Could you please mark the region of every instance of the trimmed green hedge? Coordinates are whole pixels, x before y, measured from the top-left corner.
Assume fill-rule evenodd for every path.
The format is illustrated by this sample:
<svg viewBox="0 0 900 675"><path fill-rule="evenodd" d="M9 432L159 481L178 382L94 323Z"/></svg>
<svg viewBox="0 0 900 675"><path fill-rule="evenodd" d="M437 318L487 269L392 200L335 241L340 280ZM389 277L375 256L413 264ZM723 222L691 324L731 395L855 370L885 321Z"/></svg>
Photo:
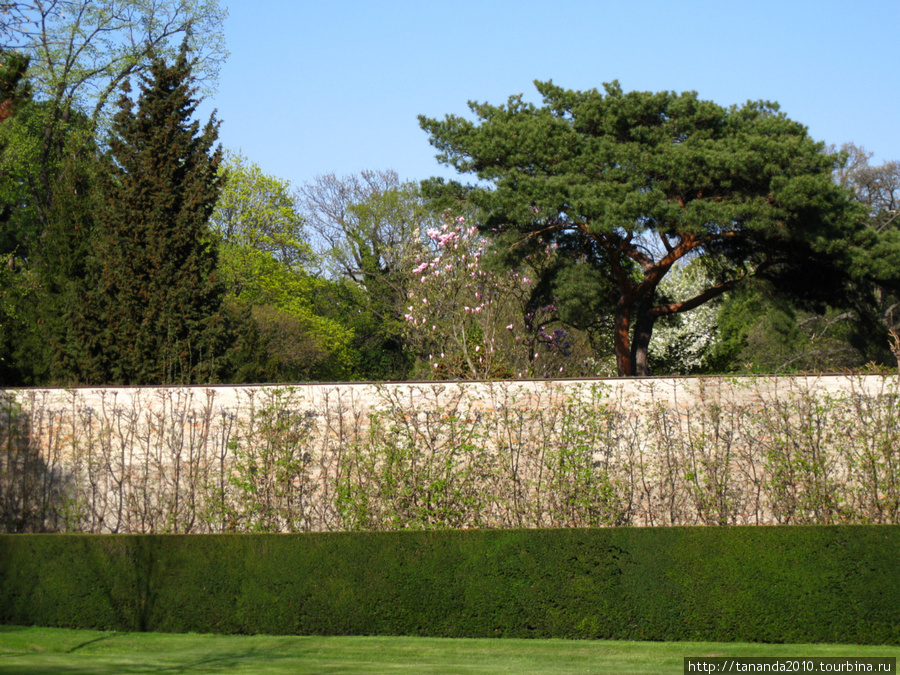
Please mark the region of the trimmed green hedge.
<svg viewBox="0 0 900 675"><path fill-rule="evenodd" d="M900 526L814 526L792 527L422 531L285 535L0 535L0 619L1 623L137 631L344 635L361 634L451 636L900 644Z"/></svg>

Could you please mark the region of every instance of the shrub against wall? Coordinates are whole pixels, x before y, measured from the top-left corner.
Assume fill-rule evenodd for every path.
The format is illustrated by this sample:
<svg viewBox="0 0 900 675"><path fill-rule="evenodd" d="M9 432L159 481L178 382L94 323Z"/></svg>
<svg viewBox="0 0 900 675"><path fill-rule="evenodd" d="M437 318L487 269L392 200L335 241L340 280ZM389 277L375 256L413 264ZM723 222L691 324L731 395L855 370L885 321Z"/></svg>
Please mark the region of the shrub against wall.
<svg viewBox="0 0 900 675"><path fill-rule="evenodd" d="M895 379L847 379L842 390L824 390L798 380L744 380L700 379L676 396L649 380L643 398L628 398L602 382L525 385L514 382L422 384L375 387L375 402L364 400L354 388L269 387L242 389L238 402L225 407L215 389L183 388L103 391L90 405L79 389L66 394L64 406L46 390L0 395L0 523L6 532L43 531L173 533L566 527L617 525L684 525L893 523L900 521L900 402Z"/></svg>

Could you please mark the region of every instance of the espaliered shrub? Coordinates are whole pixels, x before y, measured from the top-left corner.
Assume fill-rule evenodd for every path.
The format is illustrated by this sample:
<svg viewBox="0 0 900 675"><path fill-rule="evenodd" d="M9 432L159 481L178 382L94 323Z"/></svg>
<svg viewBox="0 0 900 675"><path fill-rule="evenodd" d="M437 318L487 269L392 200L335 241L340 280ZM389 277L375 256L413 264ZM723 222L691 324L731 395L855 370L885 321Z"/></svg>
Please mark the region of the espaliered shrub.
<svg viewBox="0 0 900 675"><path fill-rule="evenodd" d="M801 526L786 528L624 528L482 531L477 530L283 535L100 535L0 535L0 623L141 631L346 635L368 634L471 637L507 637L900 644L900 526Z"/></svg>
<svg viewBox="0 0 900 675"><path fill-rule="evenodd" d="M551 382L419 383L373 386L369 400L361 401L350 387L265 387L244 389L224 407L213 388L169 388L101 391L89 404L81 392L0 392L0 532L231 533L468 528L520 528L689 525L900 523L900 383L893 377L847 378L830 390L798 378L700 379L679 382L677 390L654 380L639 381L640 396L629 399L604 382Z"/></svg>

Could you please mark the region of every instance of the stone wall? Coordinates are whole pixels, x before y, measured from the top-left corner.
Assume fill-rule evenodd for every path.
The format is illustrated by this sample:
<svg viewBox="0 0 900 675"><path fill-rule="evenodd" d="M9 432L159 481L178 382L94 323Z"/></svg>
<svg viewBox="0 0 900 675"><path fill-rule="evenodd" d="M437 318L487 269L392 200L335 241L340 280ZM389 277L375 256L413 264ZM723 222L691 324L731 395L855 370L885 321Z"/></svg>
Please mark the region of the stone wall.
<svg viewBox="0 0 900 675"><path fill-rule="evenodd" d="M821 376L817 377L673 378L437 383L359 383L262 386L102 388L0 390L0 527L7 531L164 532L291 531L425 527L556 527L560 526L860 522L897 522L900 505L900 430L896 378L879 376Z"/></svg>

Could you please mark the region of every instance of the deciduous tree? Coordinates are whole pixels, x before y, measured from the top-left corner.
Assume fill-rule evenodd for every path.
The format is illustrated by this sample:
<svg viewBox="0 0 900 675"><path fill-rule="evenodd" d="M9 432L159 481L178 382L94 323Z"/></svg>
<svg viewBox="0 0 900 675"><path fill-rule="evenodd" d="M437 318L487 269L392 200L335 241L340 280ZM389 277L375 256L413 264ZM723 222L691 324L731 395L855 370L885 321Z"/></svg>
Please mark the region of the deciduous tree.
<svg viewBox="0 0 900 675"><path fill-rule="evenodd" d="M264 172L259 166L238 153L227 153L221 168L223 186L211 220L211 226L225 245L245 246L270 255L291 270L302 270L308 268L313 257L303 219L298 210L288 181Z"/></svg>
<svg viewBox="0 0 900 675"><path fill-rule="evenodd" d="M314 248L319 256L323 276L342 283L338 303L354 328L361 369L367 379L405 379L412 363L404 336L404 315L414 257L423 244L424 231L440 217L425 202L417 185L401 182L395 171L364 171L357 175L340 178L332 174L321 176L296 190L301 211L313 235Z"/></svg>
<svg viewBox="0 0 900 675"><path fill-rule="evenodd" d="M19 51L30 58L28 75L36 100L44 103L35 122L40 128L40 143L34 150L34 172L30 188L39 217L45 223L59 173L58 159L64 148L93 142L99 128L105 127L109 121L106 105L123 82L148 72L154 58L174 59L183 40L189 40L193 50L195 78L202 79L210 90L214 90L219 68L226 55L222 27L226 13L216 0L109 0L103 3L92 0L33 0L3 3L4 19L2 23L4 46ZM79 126L76 134L70 126L76 114L86 118L89 124Z"/></svg>

